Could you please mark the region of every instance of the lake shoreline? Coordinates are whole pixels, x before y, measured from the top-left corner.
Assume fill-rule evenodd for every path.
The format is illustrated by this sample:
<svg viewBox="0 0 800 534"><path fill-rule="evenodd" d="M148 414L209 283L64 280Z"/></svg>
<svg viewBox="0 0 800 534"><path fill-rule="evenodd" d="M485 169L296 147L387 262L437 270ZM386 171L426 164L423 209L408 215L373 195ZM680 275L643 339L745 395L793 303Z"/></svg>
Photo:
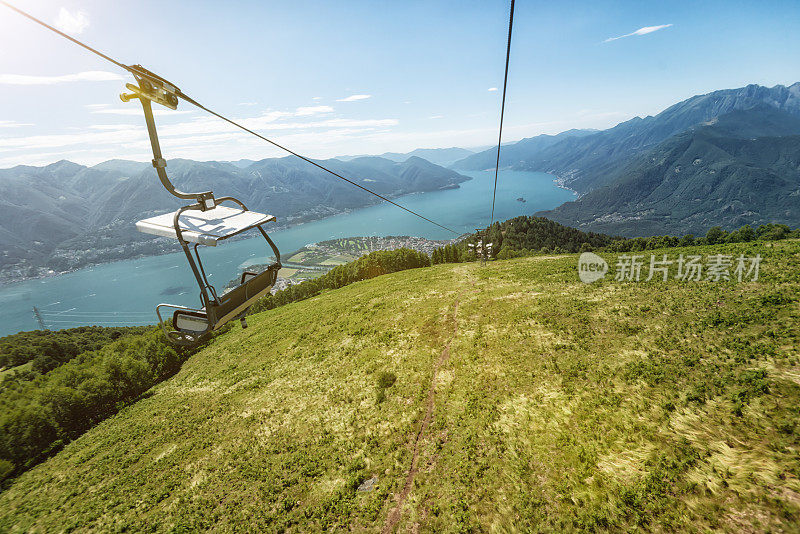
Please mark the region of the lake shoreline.
<svg viewBox="0 0 800 534"><path fill-rule="evenodd" d="M72 268L60 271L51 270L45 273L32 276L4 276L0 270L0 287L10 286L19 283L53 278L83 270L125 261L134 261L139 259L156 257L181 252L178 244L175 250L164 250L150 254L141 254L105 261L88 263ZM271 227L268 233L290 230L309 223L317 223L333 217L345 215L383 203L379 201L374 203L354 208L347 208L326 214L325 217L304 219L296 223L292 223ZM386 197L392 199L434 192L459 189L462 183L474 179L463 174L468 179L458 183L449 185L430 191L416 191L395 196ZM253 236L233 236L229 241L234 242ZM41 268L46 269L47 265Z"/></svg>
<svg viewBox="0 0 800 534"><path fill-rule="evenodd" d="M61 329L88 324L126 326L151 322L152 309L157 303L166 301L180 306L197 306L196 283L180 247L173 241L164 243L165 253L98 263L61 273L38 278L0 284L0 304L4 321L0 327L0 335L37 329L33 308L38 308L48 327ZM454 230L456 234L417 218L387 203L381 203L312 221L292 225L287 229L272 228L269 233L284 257L308 244L349 237L418 237L430 240L450 240L460 233L468 233L489 223L494 174L471 171L462 173L472 178L454 189L404 195L399 203ZM555 185L553 174L525 171L501 171L497 187L496 218L503 220L552 208L575 198L573 194ZM240 275L243 268L252 263L267 263L272 254L262 237L258 235L227 243L224 247L204 247L202 254L210 282L221 286ZM515 199L521 196L527 199L527 203L520 203Z"/></svg>
<svg viewBox="0 0 800 534"><path fill-rule="evenodd" d="M180 252L179 247L174 250L165 250L151 254L141 254L112 260L86 264L61 271L53 271L33 276L12 276L4 277L0 271L0 288L20 283L53 278L83 270L125 261L133 261L148 258L157 257ZM355 208L348 208L332 213L320 218L311 218L297 223L278 226L271 228L270 232L284 231L299 227L305 224L320 222L333 217L349 214L359 210L382 204L380 201L375 203ZM440 188L433 191L417 191L389 198L393 199L440 191L457 189L461 187L463 182ZM577 200L581 195L566 185L567 178L555 175L550 176L554 176L553 183L559 188L574 194ZM248 239L244 236L236 236L230 241ZM474 177L461 174L469 179L464 181L474 180ZM488 169L480 172L493 172L495 169Z"/></svg>

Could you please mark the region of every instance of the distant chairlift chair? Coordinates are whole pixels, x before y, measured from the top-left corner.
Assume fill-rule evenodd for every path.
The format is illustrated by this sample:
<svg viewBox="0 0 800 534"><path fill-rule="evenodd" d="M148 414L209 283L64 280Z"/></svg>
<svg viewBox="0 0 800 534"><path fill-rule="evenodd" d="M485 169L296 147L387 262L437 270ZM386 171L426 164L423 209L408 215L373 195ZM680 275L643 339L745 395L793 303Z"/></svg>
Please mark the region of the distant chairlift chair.
<svg viewBox="0 0 800 534"><path fill-rule="evenodd" d="M159 304L155 310L169 340L179 345L190 345L201 341L204 336L220 328L230 320L238 318L246 328L245 314L252 304L269 292L275 283L281 264L279 251L262 226L277 219L273 216L249 211L242 202L232 197L215 198L211 191L199 193L184 193L175 189L165 172L166 162L161 153L151 105L152 101L176 110L180 91L175 86L140 66L131 66L136 72L135 77L139 85L126 84L133 94L122 94L121 99L126 102L138 97L143 107L154 157L153 164L162 183L169 192L178 198L195 200L193 204L182 207L175 212L144 219L136 223L137 230L144 233L178 239L199 286L202 308L196 309L168 304ZM213 285L209 284L198 250L198 245L217 246L218 242L257 228L268 243L276 260L262 273L243 272L239 285L226 293L219 295ZM174 310L172 321L173 330L168 330L161 314L162 307ZM221 206L223 202L235 203L237 207ZM190 251L189 243L193 243L194 254Z"/></svg>

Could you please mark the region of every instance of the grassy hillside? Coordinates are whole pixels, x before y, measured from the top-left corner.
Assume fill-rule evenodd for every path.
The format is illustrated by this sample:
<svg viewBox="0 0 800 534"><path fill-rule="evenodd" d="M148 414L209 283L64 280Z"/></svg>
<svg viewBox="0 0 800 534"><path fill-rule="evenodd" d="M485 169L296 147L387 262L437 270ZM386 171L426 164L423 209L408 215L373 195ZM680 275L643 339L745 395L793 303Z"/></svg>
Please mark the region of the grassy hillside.
<svg viewBox="0 0 800 534"><path fill-rule="evenodd" d="M446 264L381 276L249 317L250 329L235 328L189 359L177 375L152 389L151 394L88 432L50 459L20 476L0 497L0 531L281 531L338 530L451 532L477 530L544 530L609 529L757 531L794 530L800 519L800 305L800 242L719 245L652 252L758 254L764 257L759 282L599 282L588 287L577 280L576 256L534 257L480 264ZM372 491L358 491L359 484L376 477Z"/></svg>

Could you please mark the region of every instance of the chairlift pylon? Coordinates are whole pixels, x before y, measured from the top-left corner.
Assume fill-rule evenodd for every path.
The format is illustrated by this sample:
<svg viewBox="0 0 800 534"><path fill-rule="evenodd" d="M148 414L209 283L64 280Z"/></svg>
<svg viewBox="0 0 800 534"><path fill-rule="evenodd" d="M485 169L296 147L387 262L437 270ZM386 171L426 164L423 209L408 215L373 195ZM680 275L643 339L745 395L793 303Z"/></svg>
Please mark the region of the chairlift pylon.
<svg viewBox="0 0 800 534"><path fill-rule="evenodd" d="M276 282L281 263L279 250L264 229L263 225L276 220L275 216L249 211L241 201L229 196L216 198L212 191L186 193L175 189L166 172L166 162L161 153L151 102L173 109L178 107L180 90L172 84L137 64L129 67L139 85L125 84L132 93L119 95L124 102L137 98L142 104L154 158L152 162L160 180L169 193L181 199L195 201L173 212L137 221L136 228L141 232L178 240L199 286L201 305L199 309L162 303L155 307L159 322L171 342L182 345L195 344L233 319L239 318L246 329L245 314L252 304L269 292ZM238 287L220 295L209 282L198 251L199 246L216 246L226 239L255 229L259 231L270 247L276 260L262 273L243 271ZM161 314L162 308L173 309L172 330L168 330ZM237 207L221 206L223 202L233 203ZM194 243L192 253L189 243Z"/></svg>
<svg viewBox="0 0 800 534"><path fill-rule="evenodd" d="M488 230L480 229L476 229L475 238L475 244L470 243L468 246L475 251L476 255L480 260L482 265L484 265L486 261L491 259L493 243L489 242L488 244L484 239L488 239Z"/></svg>

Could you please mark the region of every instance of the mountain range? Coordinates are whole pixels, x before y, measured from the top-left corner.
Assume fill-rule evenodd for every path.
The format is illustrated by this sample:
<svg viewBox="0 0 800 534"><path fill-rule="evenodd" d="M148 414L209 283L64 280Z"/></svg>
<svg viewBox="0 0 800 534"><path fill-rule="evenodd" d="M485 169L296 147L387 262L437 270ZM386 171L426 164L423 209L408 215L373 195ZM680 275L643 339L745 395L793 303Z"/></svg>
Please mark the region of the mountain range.
<svg viewBox="0 0 800 534"><path fill-rule="evenodd" d="M454 147L450 148L439 148L431 149L421 148L406 153L388 152L378 155L382 158L397 162L403 162L412 157L420 157L438 165L448 166L469 156L476 152L469 149ZM336 158L344 161L348 161L365 156L362 155L358 156L340 156Z"/></svg>
<svg viewBox="0 0 800 534"><path fill-rule="evenodd" d="M774 222L800 225L800 211L795 207L800 193L798 118L800 114L800 82L787 87L780 85L770 88L754 85L695 96L674 105L654 116L635 118L604 131L572 130L553 136L541 135L504 147L501 153L501 168L547 172L555 175L562 184L578 192L581 198L553 210L537 213L561 223L589 230L635 236L675 233L704 233L713 225L729 227ZM466 157L451 166L458 170L479 170L494 167L496 152L491 149Z"/></svg>
<svg viewBox="0 0 800 534"><path fill-rule="evenodd" d="M165 192L150 164L112 159L90 168L64 160L44 167L19 166L0 170L0 209L5 215L0 221L0 269L13 271L22 276L36 275L41 268L65 270L89 263L118 259L159 251L152 238L135 232L134 222L142 218L176 209L183 203ZM377 198L295 158L287 157L253 162L206 162L178 159L168 161L167 171L177 188L188 191L214 190L218 195L230 195L240 199L252 210L275 214L281 226L320 218L344 211L374 204ZM413 155L401 163L377 157L362 157L346 162L334 159L321 162L327 167L384 196L394 197L409 193L452 188L469 178Z"/></svg>
<svg viewBox="0 0 800 534"><path fill-rule="evenodd" d="M671 106L655 116L637 117L605 130L570 130L554 135L541 135L502 146L501 168L552 173L559 183L579 193L578 200L538 214L579 229L629 236L666 234L703 234L713 225L728 228L769 223L800 224L800 83L770 88L754 85L695 96ZM38 275L43 268L63 270L91 263L171 250L173 246L134 232L135 220L177 208L179 201L165 194L149 163L111 160L89 168L64 160L45 167L20 166L0 171L0 208L6 216L0 222L0 276L10 269L16 277ZM176 159L169 162L168 171L179 189L214 191L239 197L252 209L275 214L282 225L311 220L375 203L375 198L295 158L206 162ZM325 165L386 196L456 187L467 178L456 171L494 168L496 148L476 152L458 147L369 156L345 156L324 161Z"/></svg>
<svg viewBox="0 0 800 534"><path fill-rule="evenodd" d="M616 178L609 185L592 190L574 202L567 203L542 215L557 221L569 221L573 226L588 227L596 231L626 235L705 234L710 227L738 228L746 224L786 223L796 226L800 218L800 118L768 107L759 107L728 113L663 141L651 150L634 157L612 175Z"/></svg>

